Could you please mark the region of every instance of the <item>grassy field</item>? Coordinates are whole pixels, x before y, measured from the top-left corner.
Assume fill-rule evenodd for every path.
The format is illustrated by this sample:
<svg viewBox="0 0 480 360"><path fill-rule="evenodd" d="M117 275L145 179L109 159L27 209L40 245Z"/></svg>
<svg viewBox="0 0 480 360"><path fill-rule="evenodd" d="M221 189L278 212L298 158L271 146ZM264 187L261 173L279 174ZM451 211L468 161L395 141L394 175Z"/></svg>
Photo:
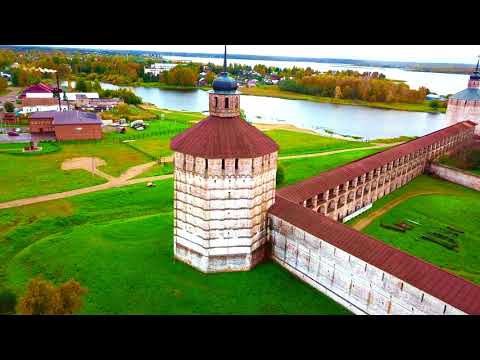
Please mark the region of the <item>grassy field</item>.
<svg viewBox="0 0 480 360"><path fill-rule="evenodd" d="M308 133L283 130L269 130L264 133L278 143L280 148L279 155L281 156L307 154L334 150L355 148L360 147L364 147L372 145L371 143L344 140L331 137L326 137Z"/></svg>
<svg viewBox="0 0 480 360"><path fill-rule="evenodd" d="M0 178L0 202L40 195L65 191L99 184L106 181L101 178L97 177L84 170L73 170L65 171L61 170L61 165L64 160L77 157L95 156L106 160L106 165L99 167L99 169L113 176L117 176L130 167L151 161L147 156L119 142L100 142L62 143L60 151L44 155L28 156L0 153Z"/></svg>
<svg viewBox="0 0 480 360"><path fill-rule="evenodd" d="M472 281L480 284L480 230L478 226L480 217L480 194L473 190L451 183L424 175L422 175L403 187L381 199L374 204L373 208L348 223L352 225L369 216L375 211L395 200L410 194L434 192L439 194L426 194L408 198L376 219L365 228L363 232L416 256ZM451 250L434 242L421 238L421 236L432 232L448 235L447 225L465 231L455 239L458 243L458 251ZM412 224L414 228L404 233L384 228L380 224L393 224L401 222L408 222L407 219L415 221L421 225Z"/></svg>
<svg viewBox="0 0 480 360"><path fill-rule="evenodd" d="M172 237L172 186L172 179L156 183L158 187L148 188L143 185L136 185L13 209L0 210L0 287L9 288L22 295L29 278L40 274L56 283L62 282L73 277L89 290L82 313L87 314L349 314L347 310L312 288L299 281L276 264L269 262L260 265L250 272L205 275L180 262L173 260Z"/></svg>
<svg viewBox="0 0 480 360"><path fill-rule="evenodd" d="M329 103L341 105L349 105L364 106L376 108L388 109L406 111L431 112L437 112L437 110L432 109L430 106L430 101L426 100L419 104L397 103L369 102L360 100L340 99L310 95L287 91L282 91L275 85L269 85L271 86L244 87L240 89L242 94L247 95L273 97L296 100L305 100L324 103ZM446 108L439 108L438 112L446 112Z"/></svg>
<svg viewBox="0 0 480 360"><path fill-rule="evenodd" d="M379 147L378 149L364 150L359 150L348 152L317 157L303 158L283 160L279 160L279 165L284 168L285 177L283 182L279 186L281 187L292 184L310 177L315 176L323 172L370 155L385 149Z"/></svg>

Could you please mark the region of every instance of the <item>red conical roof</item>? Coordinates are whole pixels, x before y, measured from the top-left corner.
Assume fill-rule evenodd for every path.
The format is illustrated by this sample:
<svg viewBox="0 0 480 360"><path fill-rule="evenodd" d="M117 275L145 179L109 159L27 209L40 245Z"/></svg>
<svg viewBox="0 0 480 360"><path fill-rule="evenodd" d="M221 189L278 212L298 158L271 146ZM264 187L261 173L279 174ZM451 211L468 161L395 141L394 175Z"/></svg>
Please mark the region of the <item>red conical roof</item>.
<svg viewBox="0 0 480 360"><path fill-rule="evenodd" d="M175 151L199 157L211 159L230 158L252 158L261 156L278 151L278 146L274 141L259 130L239 117L225 117L209 116L181 134L172 139L171 144L171 149Z"/></svg>

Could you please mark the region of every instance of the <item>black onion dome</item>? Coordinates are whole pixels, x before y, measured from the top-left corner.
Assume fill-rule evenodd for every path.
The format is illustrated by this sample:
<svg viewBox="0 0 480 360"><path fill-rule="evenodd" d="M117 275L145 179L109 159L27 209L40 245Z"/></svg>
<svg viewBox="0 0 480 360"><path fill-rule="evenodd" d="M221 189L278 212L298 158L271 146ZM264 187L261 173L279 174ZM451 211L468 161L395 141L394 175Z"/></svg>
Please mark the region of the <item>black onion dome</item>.
<svg viewBox="0 0 480 360"><path fill-rule="evenodd" d="M476 71L474 72L470 75L470 79L473 80L480 80L480 72Z"/></svg>
<svg viewBox="0 0 480 360"><path fill-rule="evenodd" d="M213 89L217 91L233 91L237 90L238 86L236 80L229 76L227 72L222 72L219 76L215 78L212 85Z"/></svg>

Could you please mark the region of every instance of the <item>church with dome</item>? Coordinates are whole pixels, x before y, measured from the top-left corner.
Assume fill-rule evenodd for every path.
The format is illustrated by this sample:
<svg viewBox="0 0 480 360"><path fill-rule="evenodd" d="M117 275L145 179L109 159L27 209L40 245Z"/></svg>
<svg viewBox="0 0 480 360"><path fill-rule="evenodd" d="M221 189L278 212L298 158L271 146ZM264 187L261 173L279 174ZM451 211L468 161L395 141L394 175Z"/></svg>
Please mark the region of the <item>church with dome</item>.
<svg viewBox="0 0 480 360"><path fill-rule="evenodd" d="M469 88L450 98L452 125L429 134L387 149L277 190L276 181L278 146L274 141L240 117L240 94L235 80L228 75L225 49L224 70L214 81L209 96L209 116L172 139L171 148L174 152L174 226L173 243L174 257L204 273L212 273L250 270L263 261L273 261L299 279L347 308L355 314L391 315L423 314L438 315L461 314L480 314L480 286L347 226L344 222L369 209L373 203L404 185L430 169L431 163L443 155L457 153L473 145L476 122L470 121L479 109L479 67L470 77Z"/></svg>
<svg viewBox="0 0 480 360"><path fill-rule="evenodd" d="M480 58L476 67L472 74L470 75L467 88L449 97L446 115L448 124L452 125L465 120L470 120L480 124L480 71L479 66ZM480 136L480 126L476 127L475 133Z"/></svg>

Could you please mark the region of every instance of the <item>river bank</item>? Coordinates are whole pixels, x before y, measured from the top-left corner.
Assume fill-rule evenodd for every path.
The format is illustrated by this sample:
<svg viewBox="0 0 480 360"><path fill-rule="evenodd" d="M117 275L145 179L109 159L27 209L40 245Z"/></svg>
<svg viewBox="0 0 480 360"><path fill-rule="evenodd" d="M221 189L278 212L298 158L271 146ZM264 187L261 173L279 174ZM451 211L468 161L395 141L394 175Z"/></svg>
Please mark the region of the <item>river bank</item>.
<svg viewBox="0 0 480 360"><path fill-rule="evenodd" d="M420 104L406 103L370 102L359 100L330 98L279 90L278 85L269 85L267 86L245 87L238 88L242 95L259 96L293 100L303 100L321 103L328 103L338 105L342 105L359 106L390 110L408 111L415 112L442 113L446 113L446 108L433 109L430 105L430 101L426 100ZM189 91L200 90L207 91L213 88L209 86L195 87L197 86L178 86L155 82L137 82L127 85L115 85L118 86L140 87L149 88L156 88L165 90L180 91ZM403 80L395 80L403 82Z"/></svg>
<svg viewBox="0 0 480 360"><path fill-rule="evenodd" d="M280 98L294 100L304 100L323 103L327 103L341 105L361 106L384 109L419 112L438 113L446 113L446 108L439 108L437 111L430 106L430 101L425 101L419 104L395 103L373 102L369 102L360 100L340 99L310 95L280 90L277 85L271 85L267 87L242 87L240 90L243 95L259 96Z"/></svg>

